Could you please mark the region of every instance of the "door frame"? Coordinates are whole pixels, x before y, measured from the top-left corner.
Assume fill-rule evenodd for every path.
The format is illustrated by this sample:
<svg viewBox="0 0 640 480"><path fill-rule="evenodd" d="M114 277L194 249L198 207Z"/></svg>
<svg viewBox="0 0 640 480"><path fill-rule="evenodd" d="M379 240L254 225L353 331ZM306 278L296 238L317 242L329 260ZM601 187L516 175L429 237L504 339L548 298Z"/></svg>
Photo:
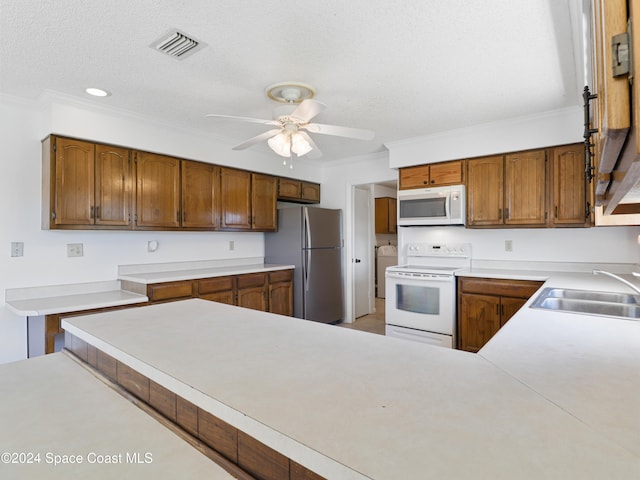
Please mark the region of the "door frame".
<svg viewBox="0 0 640 480"><path fill-rule="evenodd" d="M389 169L389 174L372 177L366 181L347 181L345 190L346 196L344 217L345 234L344 253L345 277L344 281L345 303L345 316L344 323L353 323L355 319L355 299L354 276L352 258L354 258L354 221L355 199L355 188L369 186L370 195L371 195L369 220L370 225L369 230L369 244L371 273L370 278L372 295L370 295L370 312L375 313L375 296L373 293L375 290L374 268L375 262L375 234L374 227L375 225L373 207L374 201L373 185L398 180L396 170Z"/></svg>

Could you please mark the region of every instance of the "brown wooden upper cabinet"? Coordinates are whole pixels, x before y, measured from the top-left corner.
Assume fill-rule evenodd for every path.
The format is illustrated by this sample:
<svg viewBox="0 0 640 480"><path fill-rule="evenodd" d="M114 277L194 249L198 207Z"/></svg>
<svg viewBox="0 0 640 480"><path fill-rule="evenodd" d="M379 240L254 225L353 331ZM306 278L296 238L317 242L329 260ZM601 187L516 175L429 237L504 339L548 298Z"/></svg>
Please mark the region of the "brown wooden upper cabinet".
<svg viewBox="0 0 640 480"><path fill-rule="evenodd" d="M320 203L320 186L319 184L281 177L278 180L278 200L283 201L287 201L301 203Z"/></svg>
<svg viewBox="0 0 640 480"><path fill-rule="evenodd" d="M73 139L50 136L43 143L43 201L42 224L43 228L63 228L67 229L80 228L130 228L131 208L132 173L130 157L130 151L124 148L110 146Z"/></svg>
<svg viewBox="0 0 640 480"><path fill-rule="evenodd" d="M397 202L396 198L386 197L375 198L375 234L390 234L397 233Z"/></svg>
<svg viewBox="0 0 640 480"><path fill-rule="evenodd" d="M468 218L467 222L469 226L544 226L546 222L546 198L545 194L546 176L546 151L539 150L468 160L467 197Z"/></svg>
<svg viewBox="0 0 640 480"><path fill-rule="evenodd" d="M535 150L467 160L467 225L473 227L510 227L583 226L588 225L588 206L586 202L586 182L584 170L584 153L582 144L577 144L539 150ZM553 207L549 213L549 205Z"/></svg>
<svg viewBox="0 0 640 480"><path fill-rule="evenodd" d="M553 148L551 156L550 176L551 184L550 190L551 222L554 226L589 226L591 219L590 204L587 198L587 182L585 172L585 153L583 144L571 145Z"/></svg>
<svg viewBox="0 0 640 480"><path fill-rule="evenodd" d="M43 140L43 182L42 229L192 230L277 231L277 203L279 191L301 203L319 203L321 185L298 180L282 179L274 176L154 153L139 151L87 141L51 135Z"/></svg>
<svg viewBox="0 0 640 480"><path fill-rule="evenodd" d="M221 166L220 172L221 190L220 228L224 230L240 230L273 231L277 230L277 178L269 175L265 175Z"/></svg>
<svg viewBox="0 0 640 480"><path fill-rule="evenodd" d="M544 226L547 220L546 216L547 212L546 201L546 150L535 150L505 155L504 186L505 195L503 216L505 225L516 226L520 225L535 226Z"/></svg>
<svg viewBox="0 0 640 480"><path fill-rule="evenodd" d="M135 228L144 229L160 229L165 230L178 229L180 225L181 214L180 181L180 160L176 158L147 152L136 152L136 165L137 179Z"/></svg>
<svg viewBox="0 0 640 480"><path fill-rule="evenodd" d="M181 185L181 208L182 216L181 223L182 227L192 229L202 229L211 230L219 227L220 168L214 165L196 161L182 160Z"/></svg>
<svg viewBox="0 0 640 480"><path fill-rule="evenodd" d="M546 152L541 150L468 160L468 181L467 186L468 226L494 226L498 225L515 226L544 226L546 222Z"/></svg>
<svg viewBox="0 0 640 480"><path fill-rule="evenodd" d="M401 168L399 175L399 190L461 184L463 183L463 160L457 160L455 161L408 167Z"/></svg>

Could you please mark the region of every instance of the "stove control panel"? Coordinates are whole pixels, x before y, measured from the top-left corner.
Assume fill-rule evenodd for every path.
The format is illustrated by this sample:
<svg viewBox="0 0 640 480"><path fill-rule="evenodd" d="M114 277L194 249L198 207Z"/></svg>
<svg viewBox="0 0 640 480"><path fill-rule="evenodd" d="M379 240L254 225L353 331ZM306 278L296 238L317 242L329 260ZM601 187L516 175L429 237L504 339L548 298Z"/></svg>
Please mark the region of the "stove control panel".
<svg viewBox="0 0 640 480"><path fill-rule="evenodd" d="M460 257L469 258L471 255L471 244L465 243L433 244L419 243L409 243L406 247L406 253L408 257Z"/></svg>

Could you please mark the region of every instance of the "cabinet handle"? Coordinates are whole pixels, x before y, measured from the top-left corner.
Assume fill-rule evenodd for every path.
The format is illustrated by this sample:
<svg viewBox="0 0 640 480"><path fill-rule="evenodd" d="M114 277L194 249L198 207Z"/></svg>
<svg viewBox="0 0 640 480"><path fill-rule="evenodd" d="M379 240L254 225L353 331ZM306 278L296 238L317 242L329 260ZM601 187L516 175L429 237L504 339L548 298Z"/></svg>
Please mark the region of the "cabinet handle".
<svg viewBox="0 0 640 480"><path fill-rule="evenodd" d="M504 304L501 304L500 309L501 307L501 315L504 316Z"/></svg>
<svg viewBox="0 0 640 480"><path fill-rule="evenodd" d="M509 213L509 208L506 208L505 211L505 219L509 219L510 218Z"/></svg>
<svg viewBox="0 0 640 480"><path fill-rule="evenodd" d="M558 207L556 204L555 209L555 218L558 218Z"/></svg>
<svg viewBox="0 0 640 480"><path fill-rule="evenodd" d="M101 217L100 214L100 206L97 206L95 212L96 221L97 219L98 221Z"/></svg>
<svg viewBox="0 0 640 480"><path fill-rule="evenodd" d="M500 313L500 305L498 304L496 304L496 315L499 315Z"/></svg>
<svg viewBox="0 0 640 480"><path fill-rule="evenodd" d="M95 208L96 207L92 206L90 208L90 218L93 219L95 218Z"/></svg>
<svg viewBox="0 0 640 480"><path fill-rule="evenodd" d="M183 211L182 219L184 223L186 221L187 215L186 211Z"/></svg>
<svg viewBox="0 0 640 480"><path fill-rule="evenodd" d="M434 184L435 183L435 179L431 179L431 182L429 183Z"/></svg>
<svg viewBox="0 0 640 480"><path fill-rule="evenodd" d="M499 208L499 218L497 219L502 220L502 208Z"/></svg>

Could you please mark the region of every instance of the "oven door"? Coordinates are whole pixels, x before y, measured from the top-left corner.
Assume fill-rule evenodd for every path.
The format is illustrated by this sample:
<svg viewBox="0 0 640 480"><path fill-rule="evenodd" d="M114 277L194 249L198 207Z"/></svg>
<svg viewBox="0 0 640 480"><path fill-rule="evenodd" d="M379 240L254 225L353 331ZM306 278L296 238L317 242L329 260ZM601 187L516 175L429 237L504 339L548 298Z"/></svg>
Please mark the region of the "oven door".
<svg viewBox="0 0 640 480"><path fill-rule="evenodd" d="M423 274L416 276L409 276L391 271L386 272L386 287L385 318L387 324L446 335L453 337L455 328L455 280L453 275Z"/></svg>

